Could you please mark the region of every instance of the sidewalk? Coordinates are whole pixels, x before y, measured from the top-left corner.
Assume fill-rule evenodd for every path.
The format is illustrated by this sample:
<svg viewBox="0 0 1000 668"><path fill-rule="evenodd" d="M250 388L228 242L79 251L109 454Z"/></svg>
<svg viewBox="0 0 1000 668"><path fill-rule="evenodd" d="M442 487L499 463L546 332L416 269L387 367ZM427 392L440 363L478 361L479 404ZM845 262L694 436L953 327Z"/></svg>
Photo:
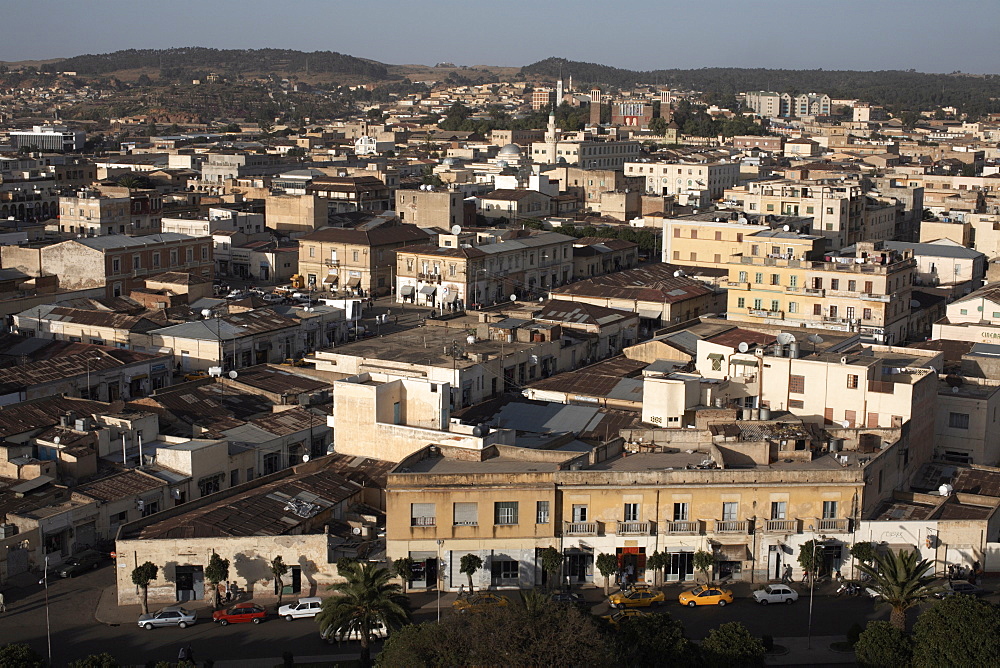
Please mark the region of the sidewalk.
<svg viewBox="0 0 1000 668"><path fill-rule="evenodd" d="M774 638L775 646L785 647L789 651L781 655L768 655L764 660L769 665L807 665L812 666L834 664L856 664L856 658L854 652L840 652L830 648L832 643L845 640L843 636L814 636L809 644L806 637L780 637ZM811 644L811 649L806 647Z"/></svg>

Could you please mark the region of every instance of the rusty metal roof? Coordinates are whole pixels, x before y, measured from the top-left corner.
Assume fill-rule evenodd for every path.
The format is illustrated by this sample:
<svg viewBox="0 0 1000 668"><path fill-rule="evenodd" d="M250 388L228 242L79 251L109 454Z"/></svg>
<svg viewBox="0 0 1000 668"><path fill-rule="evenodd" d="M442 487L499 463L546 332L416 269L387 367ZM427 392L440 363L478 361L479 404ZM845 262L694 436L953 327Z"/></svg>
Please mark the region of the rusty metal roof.
<svg viewBox="0 0 1000 668"><path fill-rule="evenodd" d="M165 481L141 471L132 469L120 472L107 477L80 485L74 491L99 501L107 502L130 498L161 488L167 485Z"/></svg>

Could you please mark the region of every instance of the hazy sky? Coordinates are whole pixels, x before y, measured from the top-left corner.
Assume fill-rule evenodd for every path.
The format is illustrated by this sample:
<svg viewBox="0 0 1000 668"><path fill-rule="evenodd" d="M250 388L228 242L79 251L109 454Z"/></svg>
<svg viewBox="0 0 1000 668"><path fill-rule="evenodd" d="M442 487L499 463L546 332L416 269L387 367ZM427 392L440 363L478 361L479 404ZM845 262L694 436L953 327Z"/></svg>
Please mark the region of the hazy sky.
<svg viewBox="0 0 1000 668"><path fill-rule="evenodd" d="M452 62L462 65L483 64L521 66L551 56L637 69L737 66L797 69L914 69L927 72L1000 72L1000 1L996 0L795 0L710 0L679 2L672 0L628 0L616 2L587 0L399 0L343 2L339 0L162 0L2 0L3 38L0 42L0 60L45 59L134 48L197 46L221 48L292 48L306 51L331 50L392 64Z"/></svg>

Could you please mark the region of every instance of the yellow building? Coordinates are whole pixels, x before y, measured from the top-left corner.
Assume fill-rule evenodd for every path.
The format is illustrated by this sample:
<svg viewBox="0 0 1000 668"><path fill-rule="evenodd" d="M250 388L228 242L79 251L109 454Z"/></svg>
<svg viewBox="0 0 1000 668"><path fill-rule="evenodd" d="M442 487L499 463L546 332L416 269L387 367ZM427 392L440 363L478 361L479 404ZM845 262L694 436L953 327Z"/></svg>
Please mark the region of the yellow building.
<svg viewBox="0 0 1000 668"><path fill-rule="evenodd" d="M824 249L823 237L810 235L812 217L788 216L768 216L722 211L711 211L687 215L663 218L662 261L691 266L723 267L730 261L730 257L756 245L759 255L791 255L798 258L805 256L813 257Z"/></svg>
<svg viewBox="0 0 1000 668"><path fill-rule="evenodd" d="M785 325L792 327L819 327L842 331L856 331L870 341L889 344L905 341L908 333L911 292L917 266L910 252L886 250L881 242L863 242L856 245L856 257L837 257L822 261L773 253L769 244L754 254L752 244L745 240L743 252L729 258L728 315L730 320ZM783 245L776 243L780 251Z"/></svg>

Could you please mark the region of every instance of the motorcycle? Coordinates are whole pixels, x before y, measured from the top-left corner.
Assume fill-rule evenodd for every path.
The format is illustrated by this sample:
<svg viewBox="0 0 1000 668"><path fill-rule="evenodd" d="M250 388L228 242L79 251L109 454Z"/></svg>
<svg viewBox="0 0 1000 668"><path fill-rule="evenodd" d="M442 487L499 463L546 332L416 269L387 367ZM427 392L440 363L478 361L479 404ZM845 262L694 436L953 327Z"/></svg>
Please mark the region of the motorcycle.
<svg viewBox="0 0 1000 668"><path fill-rule="evenodd" d="M836 592L837 597L843 595L849 596L858 596L861 592L861 586L853 582L843 582Z"/></svg>

